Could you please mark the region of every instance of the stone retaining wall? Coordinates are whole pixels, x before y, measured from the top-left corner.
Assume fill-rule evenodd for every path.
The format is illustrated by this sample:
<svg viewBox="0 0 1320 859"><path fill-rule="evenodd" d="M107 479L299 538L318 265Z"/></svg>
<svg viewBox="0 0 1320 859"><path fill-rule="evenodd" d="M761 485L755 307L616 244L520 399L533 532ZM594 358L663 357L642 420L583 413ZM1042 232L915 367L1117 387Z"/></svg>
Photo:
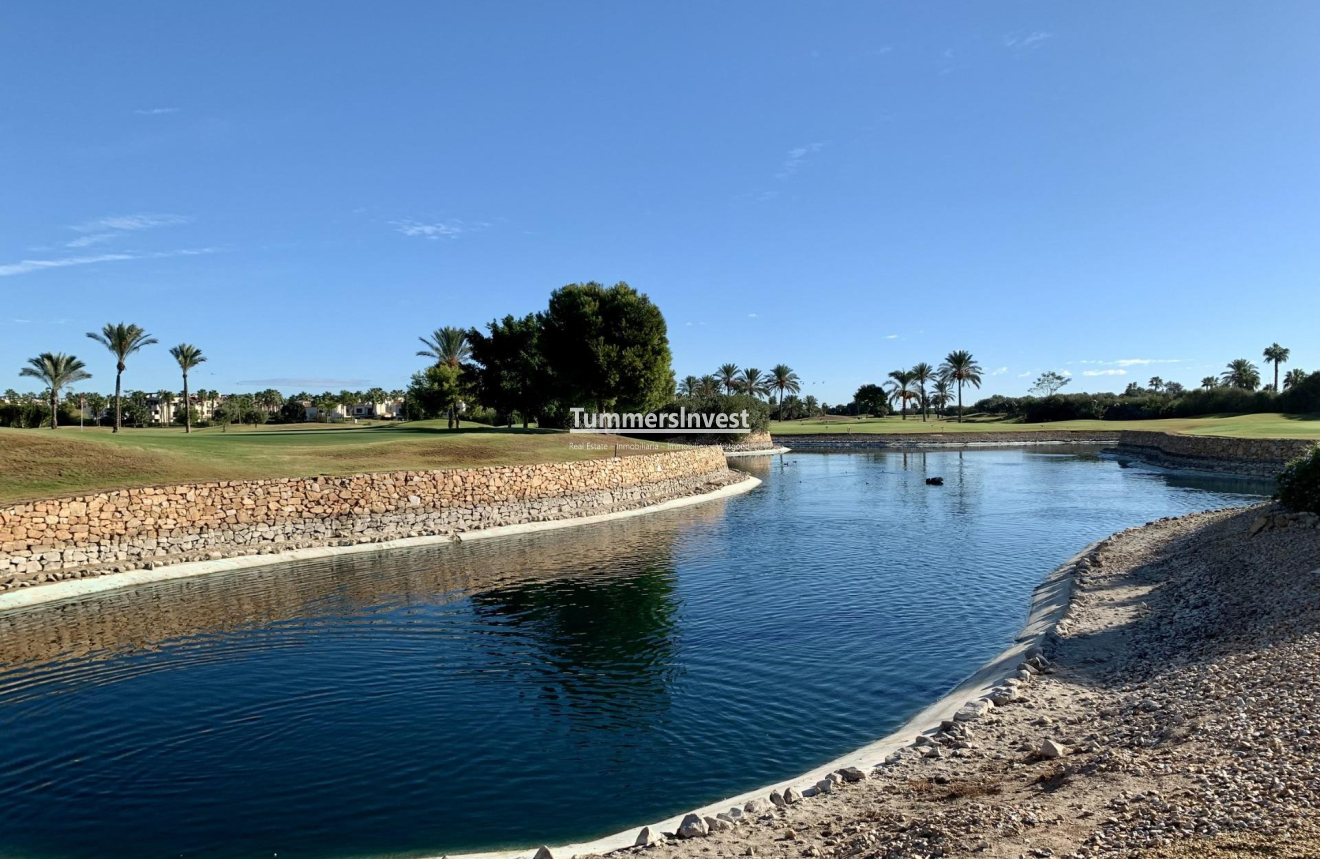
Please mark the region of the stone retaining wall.
<svg viewBox="0 0 1320 859"><path fill-rule="evenodd" d="M1302 439L1252 439L1209 436L1173 435L1165 433L1144 431L1122 431L1113 452L1159 466L1274 477L1287 462L1307 451L1316 442Z"/></svg>
<svg viewBox="0 0 1320 859"><path fill-rule="evenodd" d="M132 489L0 507L0 589L45 581L232 555L268 553L309 546L381 541L615 512L699 492L733 481L720 448L710 447L635 456L522 466L375 473L335 477L232 481Z"/></svg>
<svg viewBox="0 0 1320 859"><path fill-rule="evenodd" d="M738 452L744 451L767 450L776 446L769 432L764 431L752 432L743 437L738 443L721 445L724 450Z"/></svg>

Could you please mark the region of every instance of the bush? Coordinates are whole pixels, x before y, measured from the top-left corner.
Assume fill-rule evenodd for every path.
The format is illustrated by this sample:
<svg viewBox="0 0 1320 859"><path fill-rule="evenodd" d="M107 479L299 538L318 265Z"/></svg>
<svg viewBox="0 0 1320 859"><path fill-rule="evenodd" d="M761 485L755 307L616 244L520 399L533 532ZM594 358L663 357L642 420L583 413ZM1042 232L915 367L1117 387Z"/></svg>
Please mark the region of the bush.
<svg viewBox="0 0 1320 859"><path fill-rule="evenodd" d="M683 408L688 413L737 415L746 409L752 433L768 430L770 409L769 404L758 398L742 394L732 395L718 394L710 397L678 397L669 405L658 411L659 414L674 413ZM701 444L706 443L737 443L746 435L734 435L699 433L686 434L677 434L667 437L671 441Z"/></svg>
<svg viewBox="0 0 1320 859"><path fill-rule="evenodd" d="M1299 414L1320 413L1320 370L1310 374L1299 383L1288 388L1279 395L1278 400L1280 411L1292 414Z"/></svg>
<svg viewBox="0 0 1320 859"><path fill-rule="evenodd" d="M1310 452L1290 462L1278 476L1278 498L1288 508L1297 512L1311 512L1320 514L1320 445L1315 445Z"/></svg>

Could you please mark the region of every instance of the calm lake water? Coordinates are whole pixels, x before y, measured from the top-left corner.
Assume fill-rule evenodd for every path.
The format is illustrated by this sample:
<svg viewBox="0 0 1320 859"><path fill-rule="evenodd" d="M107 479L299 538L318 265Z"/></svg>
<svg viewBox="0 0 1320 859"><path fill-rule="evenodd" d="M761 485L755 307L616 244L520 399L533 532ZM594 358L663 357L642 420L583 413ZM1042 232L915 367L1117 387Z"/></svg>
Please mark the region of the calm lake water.
<svg viewBox="0 0 1320 859"><path fill-rule="evenodd" d="M1036 449L800 455L744 466L766 481L752 494L652 516L538 535L301 563L147 586L0 616L0 855L43 857L339 857L412 856L583 839L652 820L792 776L884 735L1004 648L1023 625L1031 590L1048 572L1094 539L1153 518L1248 502L1260 483L1171 476L1078 453ZM941 489L923 485L928 474L946 477Z"/></svg>

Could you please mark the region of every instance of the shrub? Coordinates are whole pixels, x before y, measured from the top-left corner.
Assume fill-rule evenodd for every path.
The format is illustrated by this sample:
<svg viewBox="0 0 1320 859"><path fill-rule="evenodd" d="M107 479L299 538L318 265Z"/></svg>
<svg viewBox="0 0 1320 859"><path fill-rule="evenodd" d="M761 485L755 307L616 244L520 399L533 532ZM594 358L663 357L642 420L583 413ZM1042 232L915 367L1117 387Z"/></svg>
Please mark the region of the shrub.
<svg viewBox="0 0 1320 859"><path fill-rule="evenodd" d="M1279 395L1278 400L1280 411L1292 414L1307 414L1320 412L1320 370L1310 374L1299 383L1288 388Z"/></svg>
<svg viewBox="0 0 1320 859"><path fill-rule="evenodd" d="M679 397L663 409L659 410L660 414L678 412L681 407L688 413L738 415L745 409L748 413L749 422L752 433L768 430L770 408L769 404L758 398L742 394L730 395L719 394L706 397ZM691 443L736 443L746 436L699 433L686 434L676 434L668 440Z"/></svg>
<svg viewBox="0 0 1320 859"><path fill-rule="evenodd" d="M1315 445L1310 452L1291 461L1278 476L1278 498L1285 506L1294 511L1320 513L1320 445Z"/></svg>

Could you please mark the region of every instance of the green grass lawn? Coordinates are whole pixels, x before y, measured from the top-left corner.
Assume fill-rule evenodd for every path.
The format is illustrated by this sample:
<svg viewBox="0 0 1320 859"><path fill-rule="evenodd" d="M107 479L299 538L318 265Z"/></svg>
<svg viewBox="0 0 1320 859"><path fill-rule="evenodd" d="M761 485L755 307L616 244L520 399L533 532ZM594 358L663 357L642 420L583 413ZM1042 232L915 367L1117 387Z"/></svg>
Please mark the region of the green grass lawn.
<svg viewBox="0 0 1320 859"><path fill-rule="evenodd" d="M771 423L771 433L777 435L840 433L943 433L976 432L1101 431L1137 430L1159 431L1179 434L1261 438L1313 438L1320 442L1320 415L1302 415L1267 414L1231 415L1137 421L1115 421L1083 420L1033 424L974 416L960 424L951 419L921 421L920 416L857 419L840 417Z"/></svg>
<svg viewBox="0 0 1320 859"><path fill-rule="evenodd" d="M126 429L115 435L107 429L0 429L0 503L120 488L197 481L350 474L360 472L524 464L613 456L615 443L644 446L644 451L620 449L621 455L662 449L666 445L608 436L570 434L558 431L491 428L473 424L449 431L442 420L372 425L316 424L195 429L190 435L179 429ZM587 442L604 445L605 449L584 449Z"/></svg>

